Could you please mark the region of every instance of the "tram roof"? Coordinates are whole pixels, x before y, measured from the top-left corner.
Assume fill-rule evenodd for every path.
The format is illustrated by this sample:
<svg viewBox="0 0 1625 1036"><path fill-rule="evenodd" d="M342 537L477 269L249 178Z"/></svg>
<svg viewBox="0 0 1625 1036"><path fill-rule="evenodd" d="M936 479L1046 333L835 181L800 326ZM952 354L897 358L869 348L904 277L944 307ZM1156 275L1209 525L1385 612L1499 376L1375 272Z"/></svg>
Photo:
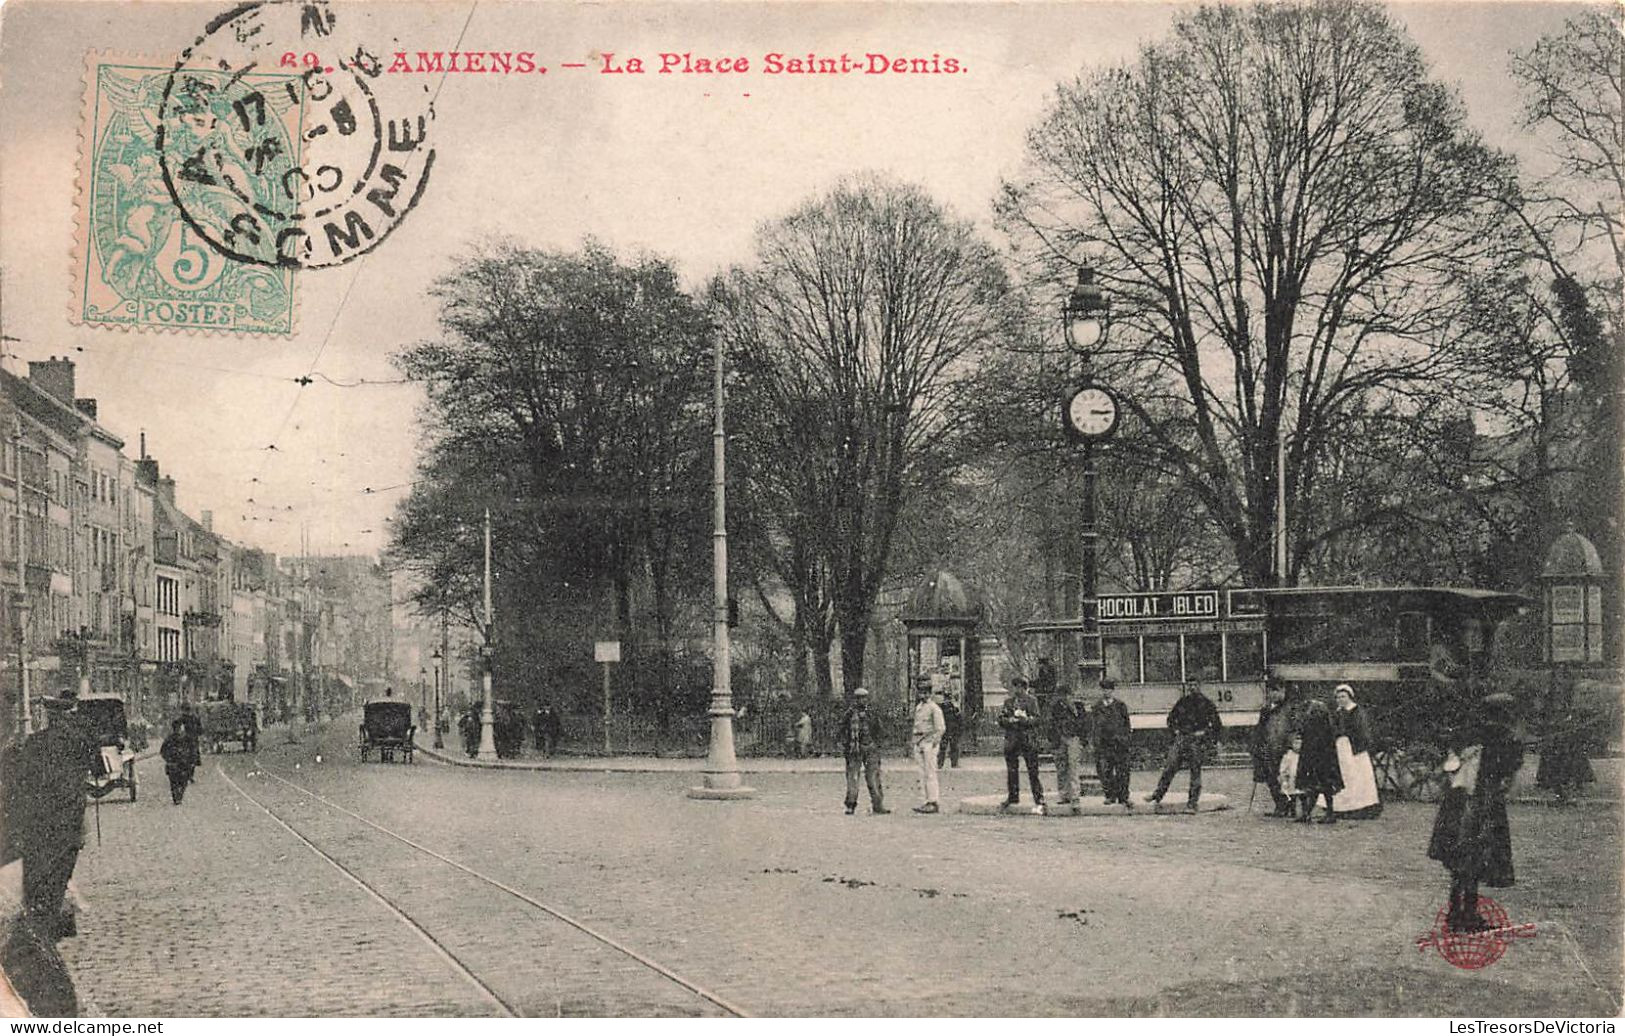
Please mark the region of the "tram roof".
<svg viewBox="0 0 1625 1036"><path fill-rule="evenodd" d="M1493 601L1506 603L1533 604L1534 600L1521 594L1505 591L1455 587L1427 586L1401 586L1391 587L1345 586L1327 587L1311 586L1259 588L1251 592L1270 597L1328 595L1411 594L1433 594L1474 601Z"/></svg>

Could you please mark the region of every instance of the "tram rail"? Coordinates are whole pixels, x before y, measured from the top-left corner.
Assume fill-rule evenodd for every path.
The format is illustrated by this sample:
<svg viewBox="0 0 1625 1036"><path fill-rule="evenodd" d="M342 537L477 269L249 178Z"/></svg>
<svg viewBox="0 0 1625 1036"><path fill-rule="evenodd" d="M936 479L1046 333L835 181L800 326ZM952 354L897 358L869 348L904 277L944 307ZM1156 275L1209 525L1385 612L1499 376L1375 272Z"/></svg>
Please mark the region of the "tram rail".
<svg viewBox="0 0 1625 1036"><path fill-rule="evenodd" d="M556 927L582 937L600 952L634 964L639 972L658 977L665 985L678 987L710 1008L699 1013L720 1013L736 1017L750 1017L745 1009L617 938L528 893L366 817L262 765L256 772L351 823L409 848L417 859L427 858L472 881L478 891L518 903L524 913L556 923ZM226 784L309 850L332 866L431 946L450 968L504 1016L527 1017L520 997L507 990L469 959L472 941L414 910L404 897L377 874L368 875L343 859L339 845L354 846L353 838L324 837L311 818L298 818L253 794L221 767L216 768ZM371 869L388 870L380 863Z"/></svg>

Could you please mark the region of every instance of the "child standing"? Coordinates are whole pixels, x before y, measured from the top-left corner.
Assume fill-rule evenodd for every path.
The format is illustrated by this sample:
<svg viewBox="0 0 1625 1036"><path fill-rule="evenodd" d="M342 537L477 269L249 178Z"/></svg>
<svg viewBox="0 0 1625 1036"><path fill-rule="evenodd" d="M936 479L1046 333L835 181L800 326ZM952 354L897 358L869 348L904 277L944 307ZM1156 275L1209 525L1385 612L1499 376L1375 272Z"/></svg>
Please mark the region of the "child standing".
<svg viewBox="0 0 1625 1036"><path fill-rule="evenodd" d="M1281 761L1278 773L1280 791L1288 803L1284 817L1293 817L1294 803L1301 803L1301 808L1306 816L1310 807L1308 803L1302 801L1297 785L1297 773L1302 742L1302 735L1295 734L1290 737L1290 744Z"/></svg>

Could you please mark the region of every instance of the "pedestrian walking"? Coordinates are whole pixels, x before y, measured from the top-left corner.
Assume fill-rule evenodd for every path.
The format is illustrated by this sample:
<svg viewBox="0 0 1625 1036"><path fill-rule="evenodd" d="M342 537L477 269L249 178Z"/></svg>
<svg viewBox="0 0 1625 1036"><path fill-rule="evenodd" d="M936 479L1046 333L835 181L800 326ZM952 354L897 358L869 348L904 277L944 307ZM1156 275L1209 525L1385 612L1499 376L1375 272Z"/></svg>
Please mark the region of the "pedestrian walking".
<svg viewBox="0 0 1625 1036"><path fill-rule="evenodd" d="M1252 757L1254 782L1265 784L1270 794L1274 807L1271 817L1280 818L1290 816L1294 810L1292 796L1283 789L1279 777L1282 759L1287 749L1289 734L1289 713L1285 699L1285 688L1275 676L1269 676L1265 684L1265 700L1253 731L1250 747Z"/></svg>
<svg viewBox="0 0 1625 1036"><path fill-rule="evenodd" d="M178 718L171 722L171 731L161 745L160 755L164 761L166 774L169 781L173 804L181 805L186 786L191 783L195 769L202 764L198 744L188 733L182 720Z"/></svg>
<svg viewBox="0 0 1625 1036"><path fill-rule="evenodd" d="M913 810L919 813L939 813L938 751L946 728L941 708L933 701L932 685L923 680L917 688L917 698L912 720L912 750L919 772L924 802Z"/></svg>
<svg viewBox="0 0 1625 1036"><path fill-rule="evenodd" d="M1305 704L1300 724L1301 746L1296 781L1300 796L1299 822L1308 823L1318 800L1323 795L1327 807L1320 823L1335 823L1334 797L1342 788L1341 774L1338 767L1334 730L1329 712L1323 701L1312 699Z"/></svg>
<svg viewBox="0 0 1625 1036"><path fill-rule="evenodd" d="M951 694L944 696L941 706L945 725L945 734L939 746L937 763L940 770L945 762L953 768L959 768L960 752L960 741L964 724L963 714Z"/></svg>
<svg viewBox="0 0 1625 1036"><path fill-rule="evenodd" d="M471 758L477 755L481 733L481 720L478 705L464 711L459 721L459 732L463 741L466 754Z"/></svg>
<svg viewBox="0 0 1625 1036"><path fill-rule="evenodd" d="M1076 803L1081 795L1081 780L1082 746L1088 735L1089 720L1087 707L1074 695L1071 687L1060 687L1060 694L1051 706L1049 734L1057 769L1058 801L1063 804Z"/></svg>
<svg viewBox="0 0 1625 1036"><path fill-rule="evenodd" d="M49 725L29 736L17 751L5 789L8 850L22 861L23 921L41 942L51 942L77 933L73 915L64 912L64 897L83 845L87 784L96 760L96 750L76 719L74 696L45 700Z"/></svg>
<svg viewBox="0 0 1625 1036"><path fill-rule="evenodd" d="M1209 745L1216 742L1222 728L1217 706L1201 692L1199 681L1187 681L1183 686L1181 696L1167 715L1167 728L1173 737L1163 772L1149 801L1156 805L1160 804L1176 772L1183 767L1189 770L1189 785L1186 812L1194 812L1198 810L1202 784L1202 765Z"/></svg>
<svg viewBox="0 0 1625 1036"><path fill-rule="evenodd" d="M1129 764L1132 733L1129 713L1126 704L1115 697L1115 680L1103 677L1100 684L1100 699L1092 709L1092 724L1094 735L1097 774L1102 784L1106 804L1123 804L1128 811L1133 809L1129 796Z"/></svg>
<svg viewBox="0 0 1625 1036"><path fill-rule="evenodd" d="M201 745L203 732L201 720L190 702L181 702L179 719L183 723L187 736L191 738L195 744ZM190 781L195 782L197 771L194 767Z"/></svg>
<svg viewBox="0 0 1625 1036"><path fill-rule="evenodd" d="M1024 760L1035 805L1032 812L1042 814L1045 808L1044 791L1038 771L1038 730L1041 720L1038 701L1028 689L1025 679L1017 678L1012 681L1012 690L999 711L997 723L1004 732L1004 754L1007 770L1007 798L1003 804L1005 808L1016 807L1020 801L1020 766Z"/></svg>
<svg viewBox="0 0 1625 1036"><path fill-rule="evenodd" d="M1452 875L1446 925L1454 932L1481 932L1489 928L1478 912L1478 886L1509 887L1515 882L1506 799L1514 776L1522 763L1523 748L1512 730L1512 697L1494 693L1481 701L1476 729L1459 738L1445 762L1450 781L1440 805L1428 847L1428 857L1440 861Z"/></svg>
<svg viewBox="0 0 1625 1036"><path fill-rule="evenodd" d="M1372 742L1371 727L1365 709L1357 704L1350 684L1339 684L1334 692L1336 707L1332 717L1335 749L1343 788L1337 799L1336 816L1340 819L1373 819L1381 815L1382 807L1376 783L1374 766L1369 753Z"/></svg>
<svg viewBox="0 0 1625 1036"><path fill-rule="evenodd" d="M879 718L868 710L869 691L860 685L852 693L852 704L843 717L843 748L846 777L845 811L849 816L855 812L858 800L858 784L860 773L866 782L873 815L883 815L891 812L884 807L881 770L882 732Z"/></svg>
<svg viewBox="0 0 1625 1036"><path fill-rule="evenodd" d="M809 713L806 709L802 708L793 726L793 744L796 758L808 758L812 753L813 724Z"/></svg>

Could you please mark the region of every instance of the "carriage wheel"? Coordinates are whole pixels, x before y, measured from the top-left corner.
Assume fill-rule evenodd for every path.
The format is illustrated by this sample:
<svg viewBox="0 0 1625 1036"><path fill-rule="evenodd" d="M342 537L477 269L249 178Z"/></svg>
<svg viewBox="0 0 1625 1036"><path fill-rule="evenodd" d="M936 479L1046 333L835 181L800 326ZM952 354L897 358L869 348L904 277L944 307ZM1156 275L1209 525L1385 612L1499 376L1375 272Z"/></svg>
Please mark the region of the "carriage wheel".
<svg viewBox="0 0 1625 1036"><path fill-rule="evenodd" d="M1374 759L1378 773L1379 788L1392 793L1398 799L1407 801L1432 802L1440 798L1447 783L1447 777L1440 768L1442 759L1435 750L1424 746L1410 746L1377 754Z"/></svg>
<svg viewBox="0 0 1625 1036"><path fill-rule="evenodd" d="M1419 765L1414 765L1408 769L1409 783L1407 789L1407 798L1413 801L1424 802L1436 802L1441 798L1448 784L1448 777L1440 768L1438 763L1430 758L1425 757L1414 761Z"/></svg>

